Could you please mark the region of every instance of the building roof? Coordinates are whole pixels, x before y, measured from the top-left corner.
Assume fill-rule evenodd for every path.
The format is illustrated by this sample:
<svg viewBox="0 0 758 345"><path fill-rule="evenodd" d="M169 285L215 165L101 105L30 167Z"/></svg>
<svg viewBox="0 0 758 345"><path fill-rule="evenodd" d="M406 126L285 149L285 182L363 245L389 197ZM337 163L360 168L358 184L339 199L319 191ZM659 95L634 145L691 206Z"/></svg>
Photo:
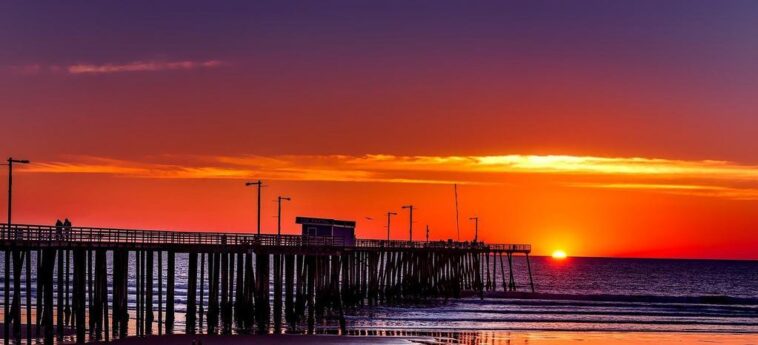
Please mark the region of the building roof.
<svg viewBox="0 0 758 345"><path fill-rule="evenodd" d="M354 221L340 220L324 218L304 217L299 216L295 218L297 224L320 225L337 226L346 227L350 227L355 228L356 222Z"/></svg>

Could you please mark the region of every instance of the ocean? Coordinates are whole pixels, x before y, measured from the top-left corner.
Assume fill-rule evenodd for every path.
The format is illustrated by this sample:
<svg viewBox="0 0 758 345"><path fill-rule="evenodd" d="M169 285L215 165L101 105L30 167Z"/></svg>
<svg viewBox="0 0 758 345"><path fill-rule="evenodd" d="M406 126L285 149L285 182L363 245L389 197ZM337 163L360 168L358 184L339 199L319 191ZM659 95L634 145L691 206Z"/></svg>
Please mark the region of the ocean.
<svg viewBox="0 0 758 345"><path fill-rule="evenodd" d="M513 298L473 297L421 306L385 306L363 309L350 316L349 322L357 329L375 329L447 331L521 330L600 331L641 331L734 332L758 333L758 261L671 260L663 259L573 258L558 261L548 257L532 257L532 266L536 298ZM525 263L518 259L514 264L520 291L528 290L528 278Z"/></svg>
<svg viewBox="0 0 758 345"><path fill-rule="evenodd" d="M427 303L357 308L345 311L349 330L353 334L390 334L394 335L461 334L514 331L598 331L744 333L758 333L758 261L731 261L596 258L572 258L557 260L547 257L532 257L531 265L536 293L519 295L497 293L445 301L431 301ZM183 331L186 294L186 255L176 254L176 331ZM530 291L525 259L517 256L514 265L515 277L519 291ZM337 330L336 322L327 321L317 325L322 333ZM498 271L494 279L502 291L502 278ZM130 286L132 294L134 290L132 275ZM0 297L5 293L0 283ZM0 259L0 271L4 267Z"/></svg>

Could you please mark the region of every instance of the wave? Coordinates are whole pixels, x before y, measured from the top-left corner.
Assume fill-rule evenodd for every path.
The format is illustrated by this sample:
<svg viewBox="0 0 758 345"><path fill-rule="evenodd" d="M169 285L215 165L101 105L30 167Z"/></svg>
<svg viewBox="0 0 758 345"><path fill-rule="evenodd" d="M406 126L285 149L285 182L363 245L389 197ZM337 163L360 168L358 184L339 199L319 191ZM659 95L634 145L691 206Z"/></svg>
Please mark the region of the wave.
<svg viewBox="0 0 758 345"><path fill-rule="evenodd" d="M758 306L758 297L738 297L722 295L702 295L686 296L664 295L627 295L605 294L561 294L539 293L517 292L486 292L483 297L490 299L525 300L545 300L554 301L558 300L569 301L617 302L658 303L706 304L729 305L754 305ZM467 294L468 297L474 297L476 294Z"/></svg>

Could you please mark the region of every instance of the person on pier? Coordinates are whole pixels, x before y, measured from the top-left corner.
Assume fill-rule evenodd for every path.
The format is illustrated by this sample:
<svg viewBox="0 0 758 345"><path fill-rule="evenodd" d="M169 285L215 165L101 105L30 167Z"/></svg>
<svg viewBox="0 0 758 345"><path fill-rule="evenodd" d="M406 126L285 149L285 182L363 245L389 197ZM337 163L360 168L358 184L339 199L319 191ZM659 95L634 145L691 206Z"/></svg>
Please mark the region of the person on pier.
<svg viewBox="0 0 758 345"><path fill-rule="evenodd" d="M63 221L62 223L60 219L57 219L55 226L56 232L56 240L62 240L63 234Z"/></svg>
<svg viewBox="0 0 758 345"><path fill-rule="evenodd" d="M66 240L70 240L71 238L71 229L72 225L68 218L65 218L64 223L63 221L63 226L66 239Z"/></svg>

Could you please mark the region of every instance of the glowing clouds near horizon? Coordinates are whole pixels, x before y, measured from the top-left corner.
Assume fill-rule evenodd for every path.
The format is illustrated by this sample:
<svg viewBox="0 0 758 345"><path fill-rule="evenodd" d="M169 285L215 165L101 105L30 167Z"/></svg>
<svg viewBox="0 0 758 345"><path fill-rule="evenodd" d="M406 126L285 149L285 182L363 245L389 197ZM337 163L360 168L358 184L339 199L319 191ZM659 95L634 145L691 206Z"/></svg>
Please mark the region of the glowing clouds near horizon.
<svg viewBox="0 0 758 345"><path fill-rule="evenodd" d="M446 156L404 156L376 154L372 155L280 155L268 156L252 155L230 156L178 156L166 155L141 161L116 159L103 157L72 157L67 161L42 162L29 167L25 171L39 173L62 173L109 174L127 177L183 179L244 179L252 176L272 180L348 182L436 184L503 184L505 174L532 175L550 175L552 183L574 188L629 190L716 197L735 200L758 200L758 166L744 165L730 162L709 160L692 161L637 157L617 158L586 156L554 155Z"/></svg>
<svg viewBox="0 0 758 345"><path fill-rule="evenodd" d="M461 156L325 155L156 155L127 159L85 156L67 156L54 160L36 160L32 165L19 167L19 219L32 223L45 223L61 214L75 218L77 223L103 226L190 229L248 229L252 225L250 192L240 189L244 180L261 178L270 186L265 195L281 193L299 196L288 208L292 215L315 215L361 220L359 235L365 238L387 238L383 221L363 221L365 215L380 220L384 213L410 201L423 206L413 219L421 226L430 225L432 240L458 239L452 183L459 183L461 215L480 214L486 225L478 238L491 243L532 243L536 254L550 256L555 248L581 256L641 256L754 258L756 217L752 217L758 197L758 179L753 166L725 162L571 156ZM407 238L408 219L393 220L392 238ZM473 226L462 226L460 240L474 239ZM276 225L267 215L263 217L264 229L273 229ZM607 165L622 163L623 167L611 168ZM606 166L593 168L592 162ZM264 214L272 209L264 204ZM664 236L665 241L650 241Z"/></svg>

